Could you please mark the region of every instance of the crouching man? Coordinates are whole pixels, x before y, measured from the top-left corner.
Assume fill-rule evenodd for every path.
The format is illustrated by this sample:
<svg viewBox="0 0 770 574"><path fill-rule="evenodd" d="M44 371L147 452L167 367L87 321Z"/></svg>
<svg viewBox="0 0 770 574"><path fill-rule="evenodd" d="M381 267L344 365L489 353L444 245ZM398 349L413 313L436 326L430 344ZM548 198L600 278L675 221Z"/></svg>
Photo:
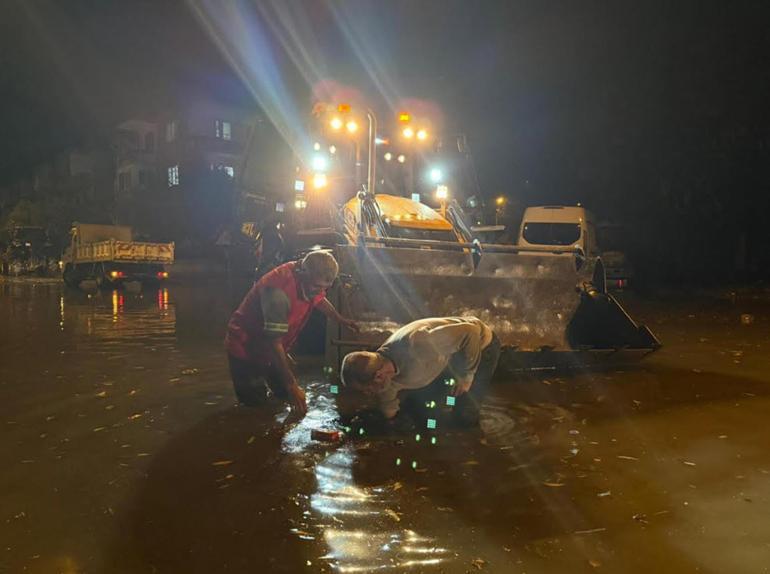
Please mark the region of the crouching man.
<svg viewBox="0 0 770 574"><path fill-rule="evenodd" d="M479 421L479 397L493 376L500 356L500 343L493 331L482 321L474 317L444 317L417 320L398 329L374 352L360 351L347 354L343 360L340 375L343 384L367 395L376 397L383 415L399 427L403 422L403 416L420 417L427 414L424 409L425 402L436 401L436 405L451 404L452 400L447 401L447 396L454 396L453 418L461 426L476 426Z"/></svg>
<svg viewBox="0 0 770 574"><path fill-rule="evenodd" d="M317 308L327 317L356 330L356 325L352 320L342 317L326 298L326 291L332 284L338 273L338 264L330 253L323 251L309 252L301 261L292 261L279 266L265 275L252 287L230 319L225 340L232 382L239 402L248 406L256 406L264 403L268 386L275 396L290 403L295 412L302 415L306 412L305 392L299 385L290 363L288 353L305 325L313 309Z"/></svg>

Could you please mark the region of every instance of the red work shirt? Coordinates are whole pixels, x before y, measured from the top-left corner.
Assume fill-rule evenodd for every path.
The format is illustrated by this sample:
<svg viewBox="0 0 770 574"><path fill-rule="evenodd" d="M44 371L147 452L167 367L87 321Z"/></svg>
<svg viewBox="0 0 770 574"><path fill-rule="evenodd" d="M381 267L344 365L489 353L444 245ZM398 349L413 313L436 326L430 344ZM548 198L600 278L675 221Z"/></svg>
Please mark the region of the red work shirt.
<svg viewBox="0 0 770 574"><path fill-rule="evenodd" d="M325 299L326 294L322 291L311 300L304 299L297 278L299 262L289 262L277 267L265 275L253 286L229 320L225 342L225 347L230 355L237 358L263 364L269 364L272 360L271 343L278 337L287 351L293 346L315 306ZM279 290L288 298L289 307L285 325L268 324L265 319L262 300L265 293L273 288Z"/></svg>

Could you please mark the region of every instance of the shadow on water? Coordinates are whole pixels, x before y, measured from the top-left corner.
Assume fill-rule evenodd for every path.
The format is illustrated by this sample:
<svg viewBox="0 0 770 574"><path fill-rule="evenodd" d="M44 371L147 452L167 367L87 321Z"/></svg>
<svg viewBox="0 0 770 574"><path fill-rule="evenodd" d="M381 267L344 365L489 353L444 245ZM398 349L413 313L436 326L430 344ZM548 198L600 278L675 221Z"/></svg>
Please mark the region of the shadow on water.
<svg viewBox="0 0 770 574"><path fill-rule="evenodd" d="M120 518L120 534L105 564L105 571L160 572L297 572L306 567L303 548L307 543L289 533L300 520L302 511L297 502L298 493L312 490L313 476L297 459L283 455L281 450L282 432L269 414L251 409L232 408L205 419L194 427L170 440L162 451L155 456L139 489L127 503Z"/></svg>

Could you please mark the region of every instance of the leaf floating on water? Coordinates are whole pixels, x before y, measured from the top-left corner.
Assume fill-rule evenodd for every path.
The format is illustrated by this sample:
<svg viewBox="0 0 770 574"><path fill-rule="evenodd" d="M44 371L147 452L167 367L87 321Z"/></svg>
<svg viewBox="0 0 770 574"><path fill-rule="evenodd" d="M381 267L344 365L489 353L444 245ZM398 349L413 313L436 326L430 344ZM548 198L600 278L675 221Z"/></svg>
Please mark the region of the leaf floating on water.
<svg viewBox="0 0 770 574"><path fill-rule="evenodd" d="M141 413L137 413L128 417L129 420L135 420L142 417L143 416Z"/></svg>
<svg viewBox="0 0 770 574"><path fill-rule="evenodd" d="M388 508L386 508L384 512L391 518L397 522L401 521L399 514L392 510Z"/></svg>
<svg viewBox="0 0 770 574"><path fill-rule="evenodd" d="M212 466L226 466L231 464L235 461L231 460L221 460L212 463Z"/></svg>
<svg viewBox="0 0 770 574"><path fill-rule="evenodd" d="M602 532L607 530L606 528L602 527L601 528L597 528L586 530L579 530L574 532L574 534L579 535L588 534L592 534Z"/></svg>
<svg viewBox="0 0 770 574"><path fill-rule="evenodd" d="M98 393L95 396L99 398L105 398L107 395L106 391L102 391Z"/></svg>
<svg viewBox="0 0 770 574"><path fill-rule="evenodd" d="M255 437L253 434L252 437L251 435L247 441L247 444L251 444L255 441Z"/></svg>

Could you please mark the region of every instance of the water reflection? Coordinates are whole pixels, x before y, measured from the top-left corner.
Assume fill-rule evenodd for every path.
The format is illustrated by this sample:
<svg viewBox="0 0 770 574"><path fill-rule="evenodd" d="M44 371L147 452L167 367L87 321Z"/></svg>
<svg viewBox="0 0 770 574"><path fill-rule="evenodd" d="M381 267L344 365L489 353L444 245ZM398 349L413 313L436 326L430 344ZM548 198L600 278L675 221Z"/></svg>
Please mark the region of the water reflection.
<svg viewBox="0 0 770 574"><path fill-rule="evenodd" d="M310 496L308 509L304 514L306 522L293 532L301 538L323 539L328 550L321 558L337 571L347 573L393 570L402 571L418 567L423 568L441 564L449 558L449 550L438 545L435 539L421 535L407 528L386 528L382 523L395 525L401 521L401 515L393 510L401 504L393 484L370 487L362 487L356 483L353 471L358 455L357 449L366 449L368 445L350 440L338 445L316 443L310 440L310 431L315 428L332 428L338 416L334 399L323 392L324 384L319 382L310 385L307 394L309 408L308 415L284 435L282 448L286 453L315 452L320 456L313 469L316 480L316 491Z"/></svg>

